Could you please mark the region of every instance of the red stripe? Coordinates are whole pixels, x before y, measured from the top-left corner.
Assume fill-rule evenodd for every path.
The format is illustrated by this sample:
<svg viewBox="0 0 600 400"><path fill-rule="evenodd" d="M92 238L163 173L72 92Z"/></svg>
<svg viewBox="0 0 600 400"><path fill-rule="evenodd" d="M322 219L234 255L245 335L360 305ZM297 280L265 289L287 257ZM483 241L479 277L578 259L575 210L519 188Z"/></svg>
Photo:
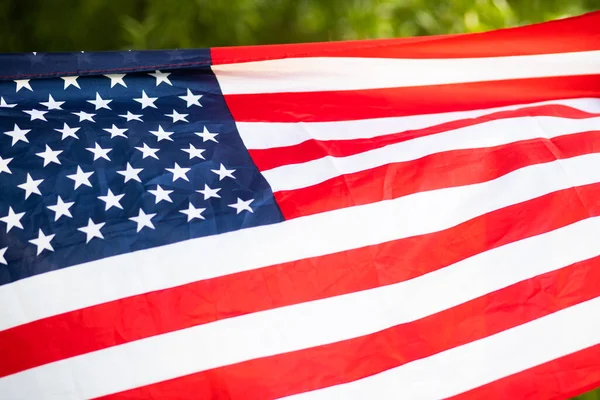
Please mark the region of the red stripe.
<svg viewBox="0 0 600 400"><path fill-rule="evenodd" d="M348 251L281 264L189 284L174 288L135 296L43 319L0 332L0 377L43 364L144 338L222 319L293 304L349 293L404 281L444 267L489 249L556 229L600 213L600 183L556 192L484 215L447 230ZM348 260L352 260L352 273L348 273Z"/></svg>
<svg viewBox="0 0 600 400"><path fill-rule="evenodd" d="M225 399L246 399L250 393L253 399L271 399L318 389L357 380L497 333L596 297L600 295L600 256L574 265L524 281L428 317L365 336L318 347L262 358L201 372L105 397L122 399L165 398L194 399L198 398ZM516 392L517 396L503 396L511 399L522 398ZM490 397L473 397L484 400ZM600 365L595 363L596 371Z"/></svg>
<svg viewBox="0 0 600 400"><path fill-rule="evenodd" d="M495 179L523 167L600 151L600 130L558 137L551 139L532 139L489 148L456 150L429 155L413 161L390 164L356 173L339 176L315 185L300 189L276 192L274 196L285 218L289 219L337 209L392 199L418 192L478 183Z"/></svg>
<svg viewBox="0 0 600 400"><path fill-rule="evenodd" d="M258 168L262 171L289 164L297 164L321 158L327 156L344 157L393 144L421 137L501 119L534 116L549 116L576 119L581 119L598 116L599 114L593 114L570 107L561 105L545 105L541 106L526 107L516 110L496 112L478 117L460 119L420 129L406 131L364 139L340 140L315 140L311 139L299 144L290 146L265 149L250 150L250 154Z"/></svg>
<svg viewBox="0 0 600 400"><path fill-rule="evenodd" d="M211 48L212 65L228 63L243 62L296 57L370 57L393 58L455 58L488 57L585 51L600 49L600 13L592 13L582 16L523 27L481 33L407 38L317 43Z"/></svg>
<svg viewBox="0 0 600 400"><path fill-rule="evenodd" d="M585 349L496 381L451 398L455 400L504 399L528 399L535 400L539 399L556 400L569 399L600 387L600 344Z"/></svg>
<svg viewBox="0 0 600 400"><path fill-rule="evenodd" d="M226 102L235 120L239 122L300 122L339 121L427 114L483 109L551 100L600 96L600 75L521 79L453 84L376 89L344 91L244 94L225 95Z"/></svg>

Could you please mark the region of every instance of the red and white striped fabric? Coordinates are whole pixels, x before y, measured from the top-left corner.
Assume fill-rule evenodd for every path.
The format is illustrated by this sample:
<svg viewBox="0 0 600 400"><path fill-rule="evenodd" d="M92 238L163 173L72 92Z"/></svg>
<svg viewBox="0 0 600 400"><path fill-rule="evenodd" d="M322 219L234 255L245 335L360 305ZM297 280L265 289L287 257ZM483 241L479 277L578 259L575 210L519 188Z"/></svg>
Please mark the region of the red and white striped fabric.
<svg viewBox="0 0 600 400"><path fill-rule="evenodd" d="M600 387L600 129L600 14L487 33L407 39L212 49L213 69L246 147L271 186L286 221L95 261L92 266L67 268L0 287L0 304L22 303L23 310L0 313L0 399L15 386L27 391L28 398L203 399L421 399L460 398L559 399ZM1 355L20 351L26 345L28 356L3 363ZM181 261L165 272L161 261L175 253ZM197 253L212 269L193 268ZM64 387L65 377L71 376L72 387Z"/></svg>

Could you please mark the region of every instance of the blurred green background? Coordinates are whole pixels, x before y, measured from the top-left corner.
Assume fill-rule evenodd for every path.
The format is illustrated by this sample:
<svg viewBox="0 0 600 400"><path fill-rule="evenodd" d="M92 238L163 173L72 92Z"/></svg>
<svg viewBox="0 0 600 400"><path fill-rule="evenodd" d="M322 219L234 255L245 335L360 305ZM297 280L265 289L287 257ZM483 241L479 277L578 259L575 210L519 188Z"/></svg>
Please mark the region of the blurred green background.
<svg viewBox="0 0 600 400"><path fill-rule="evenodd" d="M423 35L480 31L525 24L569 16L600 9L600 0L0 0L0 51L47 51L188 48L250 44L301 42Z"/></svg>
<svg viewBox="0 0 600 400"><path fill-rule="evenodd" d="M527 24L576 15L600 9L600 0L78 0L0 0L0 52L43 51L60 51L183 48L359 39L425 35L482 31ZM582 400L600 400L600 389L576 398Z"/></svg>

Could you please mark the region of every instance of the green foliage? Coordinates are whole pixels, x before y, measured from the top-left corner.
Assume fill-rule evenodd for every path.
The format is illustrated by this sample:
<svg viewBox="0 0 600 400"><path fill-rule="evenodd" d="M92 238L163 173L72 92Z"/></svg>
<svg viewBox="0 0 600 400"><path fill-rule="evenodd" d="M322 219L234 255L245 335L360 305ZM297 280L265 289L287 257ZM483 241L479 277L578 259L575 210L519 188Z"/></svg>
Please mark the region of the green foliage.
<svg viewBox="0 0 600 400"><path fill-rule="evenodd" d="M600 0L77 0L2 0L0 4L0 51L4 52L190 48L252 44L284 43L408 36L482 31L560 18L600 9ZM576 398L580 400L600 400L600 390Z"/></svg>
<svg viewBox="0 0 600 400"><path fill-rule="evenodd" d="M600 8L600 0L78 0L0 0L0 51L63 51L86 50L186 48L250 44L300 42L409 36L480 31L525 24L574 15Z"/></svg>
<svg viewBox="0 0 600 400"><path fill-rule="evenodd" d="M587 393L580 396L578 396L570 400L600 400L600 389L598 389Z"/></svg>

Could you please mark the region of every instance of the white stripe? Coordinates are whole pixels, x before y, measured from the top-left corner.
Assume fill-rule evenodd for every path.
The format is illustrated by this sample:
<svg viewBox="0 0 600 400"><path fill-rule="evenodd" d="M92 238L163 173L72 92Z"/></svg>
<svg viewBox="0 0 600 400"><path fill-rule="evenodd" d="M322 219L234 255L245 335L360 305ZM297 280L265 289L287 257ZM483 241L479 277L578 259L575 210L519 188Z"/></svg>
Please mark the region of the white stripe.
<svg viewBox="0 0 600 400"><path fill-rule="evenodd" d="M290 164L268 170L262 172L274 192L298 189L314 185L335 177L358 172L389 164L415 160L428 155L453 150L491 147L536 138L549 138L593 130L600 130L600 117L584 119L570 119L554 117L521 117L507 119L495 120L480 124L443 132L393 144L345 157L336 157L328 156L298 164Z"/></svg>
<svg viewBox="0 0 600 400"><path fill-rule="evenodd" d="M449 228L480 215L566 188L600 182L600 154L591 154L523 168L492 181L472 185L419 193L392 200L342 209L274 224L191 240L103 259L43 274L0 286L0 330L50 316L134 295L181 285L191 282L282 263L381 243Z"/></svg>
<svg viewBox="0 0 600 400"><path fill-rule="evenodd" d="M447 398L505 377L584 349L600 343L600 318L594 317L600 315L600 297L593 299L486 338L457 347L354 382L292 396L285 398L290 400L369 399L393 400L402 399L436 399Z"/></svg>
<svg viewBox="0 0 600 400"><path fill-rule="evenodd" d="M521 281L599 255L600 217L587 219L563 228L506 245L475 256L418 278L396 284L223 320L144 339L34 368L0 379L0 392L11 398L51 399L86 398L104 395L154 383L197 372L258 358L304 349L366 335L428 316ZM597 312L584 315L588 321ZM327 396L323 398L348 398L345 396ZM600 339L600 333L595 333L595 337Z"/></svg>
<svg viewBox="0 0 600 400"><path fill-rule="evenodd" d="M215 65L211 67L219 82L223 95L239 94L349 90L433 85L513 79L593 74L600 73L600 51L589 51L553 54L476 58L446 59L413 59L321 57L294 58L220 65Z"/></svg>
<svg viewBox="0 0 600 400"><path fill-rule="evenodd" d="M530 107L545 105L559 105L568 106L589 113L600 113L600 99L596 98L557 100L476 110L433 114L345 121L327 122L294 122L282 123L260 122L236 122L238 130L247 149L264 149L296 145L311 139L318 140L341 140L364 139L412 130L421 129L457 120L479 117L497 112L515 110Z"/></svg>

